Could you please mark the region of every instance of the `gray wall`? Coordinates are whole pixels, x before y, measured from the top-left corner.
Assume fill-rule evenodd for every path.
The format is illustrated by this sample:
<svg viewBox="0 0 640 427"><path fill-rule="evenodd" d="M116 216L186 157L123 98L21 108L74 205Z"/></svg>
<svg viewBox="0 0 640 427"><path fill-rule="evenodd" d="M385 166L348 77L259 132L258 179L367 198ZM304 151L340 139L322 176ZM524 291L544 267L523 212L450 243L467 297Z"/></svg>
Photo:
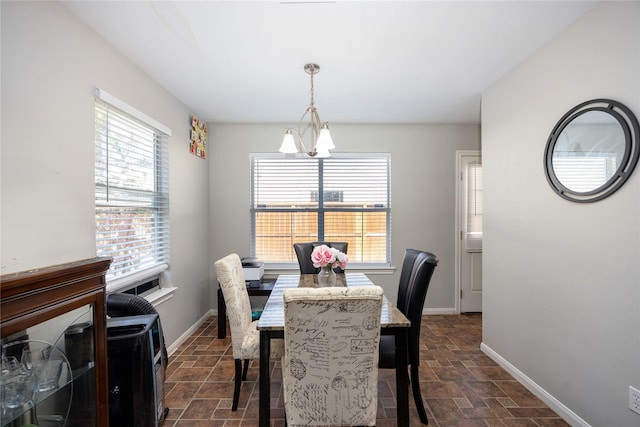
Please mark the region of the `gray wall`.
<svg viewBox="0 0 640 427"><path fill-rule="evenodd" d="M94 219L94 133L93 90L98 86L171 128L174 132L170 142L171 238L171 282L179 287L175 297L159 307L168 344L174 343L216 304L212 261L234 251L246 255L249 251L249 152L276 152L281 141L283 129L293 123L278 125L244 124L210 124L210 157L206 162L188 153L190 119L191 111L111 47L57 2L2 2L2 86L1 257L3 274L95 256ZM398 266L406 247L429 249L439 256L440 264L433 279L427 305L435 311L451 312L454 308L454 260L455 150L480 149L478 126L400 125L333 125L332 129L340 151L388 151L392 153L393 215L393 262ZM397 274L372 276L392 295L396 294Z"/></svg>
<svg viewBox="0 0 640 427"><path fill-rule="evenodd" d="M588 423L595 426L640 426L640 421L627 408L627 385L640 386L640 173L636 171L626 185L612 197L594 204L572 204L556 196L546 184L541 161L549 131L564 112L583 100L602 96L620 100L640 115L640 3L606 2L486 91L483 97L483 153L485 169L484 345ZM214 306L212 261L232 251L244 254L249 252L249 153L277 151L285 125L211 124L209 161L188 154L189 116L192 112L55 2L2 2L1 7L2 80L0 234L2 274L94 256L93 127L93 88L101 87L173 129L170 142L172 247L171 268L172 282L180 287L175 297L160 307L168 343L174 342ZM426 307L437 310L454 308L454 263L455 149L479 149L479 129L475 126L333 124L332 129L340 151L388 151L392 153L393 229L393 262L398 267L405 247L428 248L442 260L433 279ZM373 276L388 292L395 295L398 274Z"/></svg>
<svg viewBox="0 0 640 427"><path fill-rule="evenodd" d="M607 199L591 204L571 203L557 196L547 184L543 169L544 150L550 131L565 112L581 102L602 97L620 101L640 116L640 2L605 2L537 53L496 83L483 94L482 133L485 187L484 290L483 342L487 349L503 358L534 385L544 390L573 412L575 424L585 422L593 426L640 426L640 417L627 409L628 385L640 386L640 175L638 168L623 188Z"/></svg>
<svg viewBox="0 0 640 427"><path fill-rule="evenodd" d="M1 142L1 202L0 233L2 274L88 258L95 257L94 210L94 88L103 89L172 129L169 152L170 157L171 279L179 288L175 296L159 308L167 341L172 343L210 309L210 290L208 239L208 163L189 154L190 110L142 72L56 2L3 2L1 8L2 93Z"/></svg>
<svg viewBox="0 0 640 427"><path fill-rule="evenodd" d="M392 263L399 269L405 248L426 249L436 254L440 261L432 279L425 307L433 312L453 312L455 308L454 278L455 250L455 174L456 150L480 150L479 127L473 125L353 125L332 123L332 136L339 152L391 152L392 214ZM250 251L250 223L249 206L250 172L249 153L254 152L277 152L285 129L296 123L278 125L254 124L215 124L210 127L212 146L210 161L210 237L211 259L218 259L231 252L247 256ZM397 269L393 275L369 274L373 281L382 286L391 299L395 300L399 273Z"/></svg>

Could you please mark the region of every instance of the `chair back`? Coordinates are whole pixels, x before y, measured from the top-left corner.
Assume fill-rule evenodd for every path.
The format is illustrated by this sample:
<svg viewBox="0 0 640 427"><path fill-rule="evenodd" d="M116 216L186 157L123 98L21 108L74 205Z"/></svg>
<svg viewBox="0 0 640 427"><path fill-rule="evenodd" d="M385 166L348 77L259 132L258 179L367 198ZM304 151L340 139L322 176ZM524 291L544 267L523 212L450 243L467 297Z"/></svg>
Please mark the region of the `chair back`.
<svg viewBox="0 0 640 427"><path fill-rule="evenodd" d="M398 291L398 295L396 305L398 309L406 315L407 307L409 301L407 299L407 293L409 285L409 282L415 261L418 256L422 251L411 249L406 249L403 260L399 282Z"/></svg>
<svg viewBox="0 0 640 427"><path fill-rule="evenodd" d="M379 286L360 286L339 288L295 288L283 290L285 317L285 355L282 361L282 374L287 425L291 427L312 425L317 426L375 425L377 409L378 371L377 361L380 335L380 320L383 292Z"/></svg>
<svg viewBox="0 0 640 427"><path fill-rule="evenodd" d="M245 334L252 322L251 307L250 300L246 288L244 275L240 258L237 254L233 253L219 260L214 263L216 273L225 301L232 339L232 343L234 358L239 359L245 358L241 351Z"/></svg>
<svg viewBox="0 0 640 427"><path fill-rule="evenodd" d="M408 339L409 363L419 365L419 350L421 323L424 304L429 285L434 271L438 263L438 258L430 252L408 249L405 253L405 261L409 264L413 258L413 261L410 271L405 272L405 263L403 260L403 268L401 272L401 276L398 293L398 302L397 306L411 322Z"/></svg>
<svg viewBox="0 0 640 427"><path fill-rule="evenodd" d="M347 255L348 242L330 242L316 241L318 242L296 243L293 244L298 260L301 274L317 274L321 269L314 267L311 258L311 254L314 248L318 246L325 245L329 247L337 249ZM339 273L345 272L339 268L335 268L334 270Z"/></svg>

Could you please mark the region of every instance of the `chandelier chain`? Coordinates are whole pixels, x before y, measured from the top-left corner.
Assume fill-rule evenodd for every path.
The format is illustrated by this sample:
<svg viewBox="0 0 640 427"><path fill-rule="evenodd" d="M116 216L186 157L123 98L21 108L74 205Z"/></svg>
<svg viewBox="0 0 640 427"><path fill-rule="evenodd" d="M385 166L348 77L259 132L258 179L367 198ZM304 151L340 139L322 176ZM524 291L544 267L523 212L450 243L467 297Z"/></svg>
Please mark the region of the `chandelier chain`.
<svg viewBox="0 0 640 427"><path fill-rule="evenodd" d="M310 101L310 106L314 108L314 72L311 72L310 75L310 96L311 94Z"/></svg>

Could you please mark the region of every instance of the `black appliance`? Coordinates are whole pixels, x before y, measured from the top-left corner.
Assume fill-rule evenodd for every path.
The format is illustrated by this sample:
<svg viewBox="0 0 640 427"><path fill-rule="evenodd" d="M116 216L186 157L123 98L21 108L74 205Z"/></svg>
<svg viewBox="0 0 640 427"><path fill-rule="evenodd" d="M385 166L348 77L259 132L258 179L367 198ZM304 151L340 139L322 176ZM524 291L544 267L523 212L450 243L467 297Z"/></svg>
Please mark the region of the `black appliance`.
<svg viewBox="0 0 640 427"><path fill-rule="evenodd" d="M110 426L116 427L157 427L164 418L165 413L164 402L164 380L166 360L163 356L164 343L158 314L149 314L111 318L107 320L109 389L109 416Z"/></svg>
<svg viewBox="0 0 640 427"><path fill-rule="evenodd" d="M84 322L70 325L65 331L65 349L67 358L73 373L74 378L68 427L77 427L93 425L97 425L95 404L91 403L96 401L94 349L94 330L92 322Z"/></svg>

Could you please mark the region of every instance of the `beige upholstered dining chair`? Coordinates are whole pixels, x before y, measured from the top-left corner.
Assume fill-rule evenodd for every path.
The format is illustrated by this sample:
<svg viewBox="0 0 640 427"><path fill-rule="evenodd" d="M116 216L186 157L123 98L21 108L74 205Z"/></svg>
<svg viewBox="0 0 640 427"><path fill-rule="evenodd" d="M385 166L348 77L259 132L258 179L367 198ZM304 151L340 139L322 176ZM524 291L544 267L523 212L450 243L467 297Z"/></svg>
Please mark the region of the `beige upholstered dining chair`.
<svg viewBox="0 0 640 427"><path fill-rule="evenodd" d="M293 288L283 290L285 318L285 352L282 362L282 372L287 427L306 426L373 426L376 422L378 386L378 352L380 333L380 320L383 290L377 286L334 288Z"/></svg>
<svg viewBox="0 0 640 427"><path fill-rule="evenodd" d="M232 407L232 411L237 411L241 384L241 380L246 380L249 361L253 359L259 359L259 352L260 334L256 328L258 320L252 321L251 305L247 291L240 257L236 254L231 254L215 262L215 270L224 297L231 334L233 355L235 363L234 393ZM283 340L271 340L271 357L281 357L283 353ZM241 367L244 360L244 369Z"/></svg>

